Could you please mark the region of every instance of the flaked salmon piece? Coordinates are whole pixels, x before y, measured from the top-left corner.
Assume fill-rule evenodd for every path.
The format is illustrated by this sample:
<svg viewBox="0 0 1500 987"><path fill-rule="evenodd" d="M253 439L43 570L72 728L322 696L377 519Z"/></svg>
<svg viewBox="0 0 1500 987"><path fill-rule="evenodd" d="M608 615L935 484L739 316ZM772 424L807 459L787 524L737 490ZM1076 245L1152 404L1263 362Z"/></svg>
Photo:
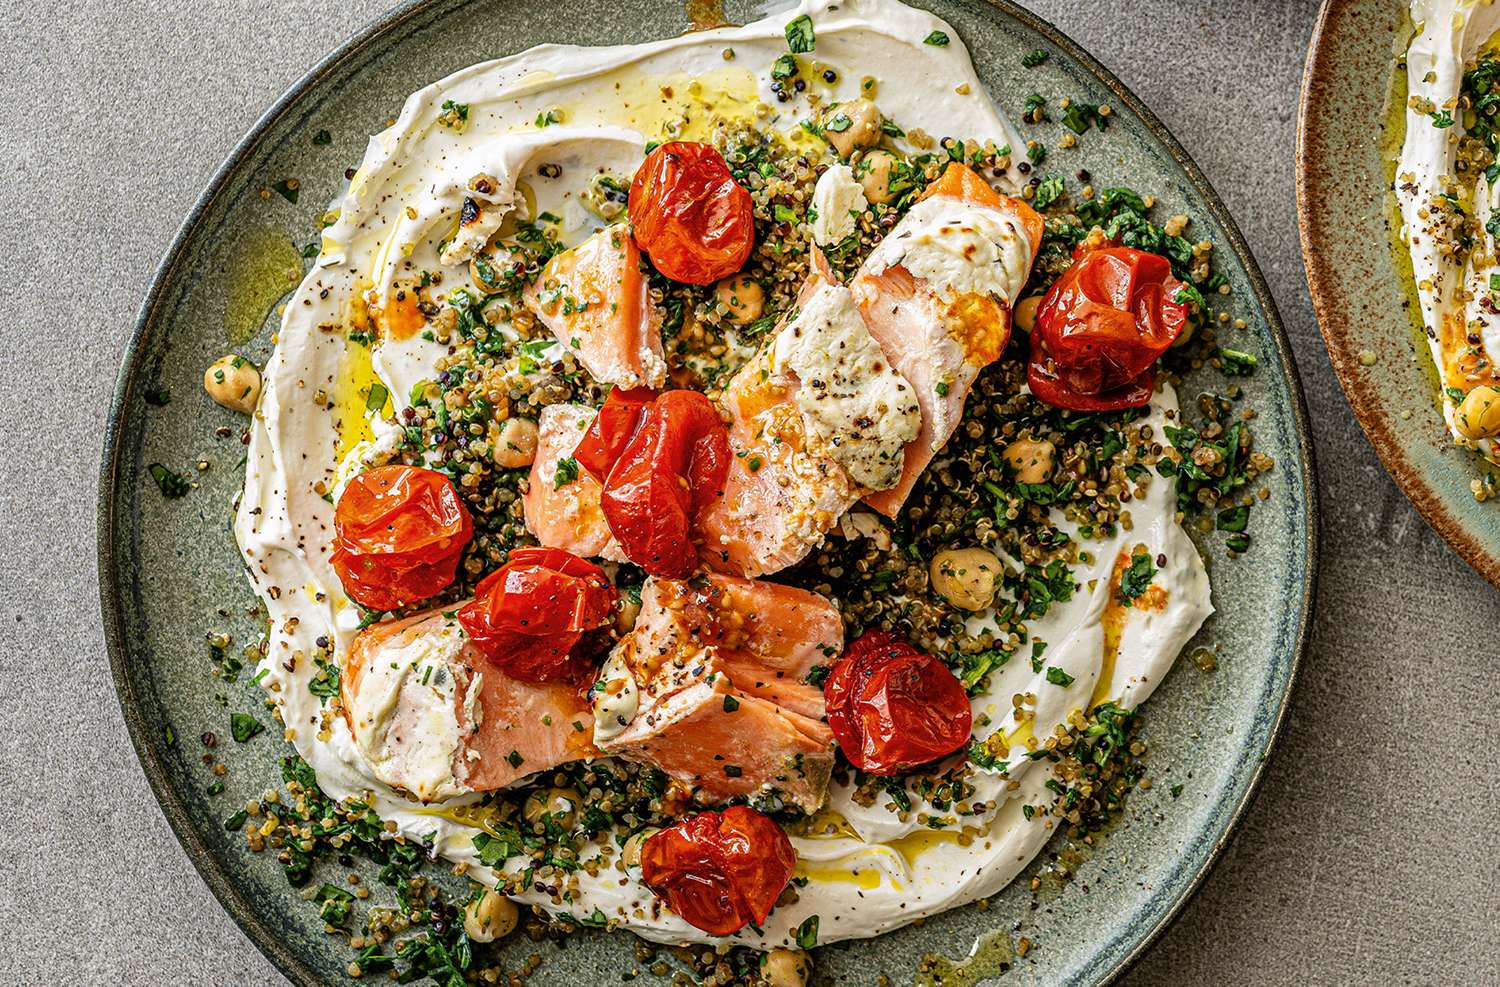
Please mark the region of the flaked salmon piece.
<svg viewBox="0 0 1500 987"><path fill-rule="evenodd" d="M752 576L774 573L801 560L817 545L859 495L859 487L848 471L808 434L807 423L795 397L801 383L777 370L775 338L794 321L795 311L783 319L770 342L736 373L720 396L720 409L727 414L731 459L722 496L699 514L700 554L708 566L721 572ZM813 272L799 294L798 308L824 288L838 284L820 251L812 250Z"/></svg>
<svg viewBox="0 0 1500 987"><path fill-rule="evenodd" d="M981 177L963 164L953 162L867 258L850 284L868 326L895 368L912 384L921 407L921 431L906 445L900 481L890 488L865 495L864 503L894 518L922 472L958 426L967 395L980 370L1000 357L1010 337L1012 308L1026 282L1043 238L1044 221L1027 203L995 192Z"/></svg>
<svg viewBox="0 0 1500 987"><path fill-rule="evenodd" d="M830 601L808 590L713 574L689 581L649 579L642 590L640 613L633 629L616 647L594 688L595 740L602 751L648 763L694 788L708 801L775 790L780 798L813 811L822 803L832 763L832 737L824 721L822 690L806 681L815 666L833 661L843 648L843 620Z"/></svg>
<svg viewBox="0 0 1500 987"><path fill-rule="evenodd" d="M667 370L661 340L661 314L650 300L647 282L640 268L640 253L624 225L615 225L596 232L584 242L551 258L524 295L526 304L597 381L626 388L663 386Z"/></svg>
<svg viewBox="0 0 1500 987"><path fill-rule="evenodd" d="M574 451L596 413L595 409L581 404L554 404L544 408L538 418L538 444L526 491L522 498L525 526L543 547L563 549L584 558L601 556L618 561L623 558L600 507L601 483L574 462L563 468L562 483L558 478L559 465L570 461Z"/></svg>
<svg viewBox="0 0 1500 987"><path fill-rule="evenodd" d="M655 766L693 789L700 801L715 803L738 797L774 795L811 813L823 805L832 768L832 734L825 724L780 707L769 701L737 692L727 675L709 676L666 697L638 716L611 746L611 752Z"/></svg>
<svg viewBox="0 0 1500 987"><path fill-rule="evenodd" d="M559 683L532 683L515 680L482 658L449 610L433 611L371 626L354 638L341 670L342 708L356 745L377 779L424 802L440 801L463 793L503 788L528 775L595 754L592 709L576 687Z"/></svg>

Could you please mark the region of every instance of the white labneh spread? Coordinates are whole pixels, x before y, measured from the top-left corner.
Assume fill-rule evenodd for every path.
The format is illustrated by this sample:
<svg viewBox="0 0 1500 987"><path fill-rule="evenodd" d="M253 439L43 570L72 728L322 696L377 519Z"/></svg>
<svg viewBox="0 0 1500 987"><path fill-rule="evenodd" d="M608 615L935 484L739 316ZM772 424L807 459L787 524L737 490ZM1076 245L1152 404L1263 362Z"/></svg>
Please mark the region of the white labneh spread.
<svg viewBox="0 0 1500 987"><path fill-rule="evenodd" d="M878 244L865 265L871 276L898 265L931 284L938 295L948 301L965 294L989 295L1012 306L1029 275L1032 245L1028 235L1012 214L985 205L936 195L916 203L903 219L902 229Z"/></svg>
<svg viewBox="0 0 1500 987"><path fill-rule="evenodd" d="M1438 372L1445 418L1456 443L1476 448L1492 460L1500 456L1492 438L1470 439L1457 428L1456 416L1463 394L1476 382L1490 382L1484 373L1500 359L1500 293L1491 286L1491 275L1500 274L1495 236L1485 229L1495 205L1496 190L1482 169L1468 168L1462 175L1456 166L1466 111L1459 102L1464 71L1500 30L1500 5L1484 0L1412 0L1410 14L1417 31L1406 53L1407 95L1405 136L1395 175L1394 190L1401 209L1403 242L1407 245L1431 357ZM1466 253L1458 244L1470 234L1474 245Z"/></svg>
<svg viewBox="0 0 1500 987"><path fill-rule="evenodd" d="M814 241L821 246L829 246L838 243L853 233L856 227L856 218L868 205L863 188L848 165L837 164L830 166L818 179L813 190L811 229Z"/></svg>
<svg viewBox="0 0 1500 987"><path fill-rule="evenodd" d="M794 395L811 437L862 486L877 491L893 486L901 476L903 446L917 436L921 423L920 408L910 383L891 366L882 348L871 335L848 287L824 284L806 300L796 318L774 340L772 361L778 375L791 374L800 383Z"/></svg>
<svg viewBox="0 0 1500 987"><path fill-rule="evenodd" d="M460 632L399 649L395 667L369 668L348 722L308 689L321 639L345 662L361 618L330 566L334 498L347 477L392 454L399 414L448 348L421 336L363 344L347 334L366 304L384 305L415 272L442 270L447 291L469 284L468 258L512 213L526 221L550 212L565 246L579 243L601 222L581 198L593 177L632 175L649 140L708 138L701 106L809 141L800 124L815 112L803 96L779 103L770 90L769 66L786 51L785 24L800 12L815 21L818 63L837 70L834 99L855 99L862 75L881 73L881 109L894 120L922 121L926 129L1019 147L1022 141L985 95L956 31L934 16L889 0L846 0L810 3L748 25L703 31L644 45L590 48L550 45L462 70L411 95L393 126L372 137L363 162L340 198L315 265L287 305L252 431L246 480L235 523L243 563L270 616L269 650L256 678L279 703L288 737L331 797L368 799L381 817L491 884L456 808L479 800L454 781L454 759L461 744L453 697L467 671L455 660ZM1069 686L1054 685L1028 661L1015 659L993 673L991 688L973 700L976 720L1022 744L1025 729L1042 738L1094 697L1133 707L1148 697L1211 609L1204 566L1175 518L1173 485L1158 477L1131 506L1134 528L1107 541L1086 540L1089 561L1073 567L1076 592L1031 625L1032 638L1046 642L1046 663L1072 676ZM901 814L855 802L848 787L833 786L822 838L793 837L806 884L795 902L776 908L763 931L747 928L734 939L762 947L793 944L798 924L817 914L820 942L870 936L999 891L1037 853L1053 831L1022 816L1022 804L1044 804L1048 766L1017 757L1009 776L981 775L974 797L995 807L951 830L933 830L917 819L930 805ZM862 401L884 404L883 418L847 463L876 479L914 420L893 371L880 367L845 311L847 291L832 292L814 333L832 346L821 354L791 340L779 357L804 383L815 376L837 383L838 393L802 407L815 420L860 414ZM955 241L917 236L898 246L900 263L943 290L988 292L1012 302L1026 274L1024 235L998 213L969 209L959 218L964 240L988 259L980 268L950 263ZM648 938L665 942L713 941L662 907L640 881L638 869L578 872L579 899L559 905L546 892L526 891L517 899L553 911L602 915ZM1116 561L1139 545L1157 561L1157 606L1119 609L1109 588ZM1015 724L1010 696L1036 694L1035 723ZM912 210L936 226L952 221L951 204L928 201ZM1154 397L1150 421L1160 433L1176 397L1168 388ZM470 107L462 127L441 123L447 101ZM472 233L458 234L465 197L479 205ZM620 693L617 719L628 721L635 695ZM390 402L371 411L375 386L387 389ZM923 42L936 31L954 40L944 47ZM478 195L471 184L478 174L492 179ZM976 631L993 616L979 613L970 622Z"/></svg>

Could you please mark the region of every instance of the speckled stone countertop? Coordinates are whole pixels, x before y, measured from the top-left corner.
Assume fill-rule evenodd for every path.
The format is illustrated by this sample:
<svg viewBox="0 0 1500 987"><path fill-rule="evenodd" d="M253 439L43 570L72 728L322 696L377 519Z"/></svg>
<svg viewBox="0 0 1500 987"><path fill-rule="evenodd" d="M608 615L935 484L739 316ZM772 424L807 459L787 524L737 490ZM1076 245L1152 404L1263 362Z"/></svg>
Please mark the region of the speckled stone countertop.
<svg viewBox="0 0 1500 987"><path fill-rule="evenodd" d="M7 793L0 831L0 984L277 984L281 978L219 908L168 830L135 760L112 689L99 621L94 558L95 486L103 425L121 353L154 266L203 185L257 115L318 58L387 5L385 0L346 0L312 17L294 0L6 3L0 46L0 255L3 328L0 506L0 779ZM1333 379L1307 298L1295 227L1293 156L1298 86L1315 0L1146 0L1127 5L1077 0L1029 0L1130 85L1191 151L1242 226L1275 293L1303 374L1316 440L1325 528L1315 632L1280 747L1249 817L1206 886L1126 982L1132 984L1491 983L1499 966L1500 860L1493 833L1500 811L1500 729L1495 711L1500 596L1444 548L1383 473Z"/></svg>

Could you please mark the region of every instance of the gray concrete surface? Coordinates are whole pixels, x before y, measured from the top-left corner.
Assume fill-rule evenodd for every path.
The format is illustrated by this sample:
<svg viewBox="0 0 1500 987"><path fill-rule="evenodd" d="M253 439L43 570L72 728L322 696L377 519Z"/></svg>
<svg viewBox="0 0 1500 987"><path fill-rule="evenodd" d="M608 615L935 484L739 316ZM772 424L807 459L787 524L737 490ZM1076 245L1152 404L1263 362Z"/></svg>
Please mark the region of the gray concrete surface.
<svg viewBox="0 0 1500 987"><path fill-rule="evenodd" d="M271 984L281 979L220 910L167 829L132 753L110 684L96 609L93 511L100 437L120 353L152 269L200 187L256 115L319 56L385 6L385 0L348 0L311 16L297 0L4 2L0 50L0 330L4 343L0 367L0 632L0 801L0 984ZM1248 234L1292 335L1314 417L1325 523L1317 629L1280 752L1244 828L1206 888L1128 980L1129 984L1497 983L1497 892L1495 658L1500 599L1432 535L1381 470L1333 379L1308 302L1296 239L1292 160L1298 83L1314 0L1155 0L1130 5L1061 0L1031 2L1113 68L1190 148Z"/></svg>

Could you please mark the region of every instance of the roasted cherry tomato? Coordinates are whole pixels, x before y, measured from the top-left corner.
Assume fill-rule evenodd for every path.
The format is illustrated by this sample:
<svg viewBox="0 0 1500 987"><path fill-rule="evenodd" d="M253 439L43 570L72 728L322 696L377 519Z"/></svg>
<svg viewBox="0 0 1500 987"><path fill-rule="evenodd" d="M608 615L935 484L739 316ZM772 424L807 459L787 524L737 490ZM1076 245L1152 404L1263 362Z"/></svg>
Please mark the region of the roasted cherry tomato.
<svg viewBox="0 0 1500 987"><path fill-rule="evenodd" d="M712 935L730 935L749 923L762 924L791 879L797 856L783 829L767 816L745 806L734 806L719 812L704 812L666 828L648 838L642 846L640 858L644 883L686 922Z"/></svg>
<svg viewBox="0 0 1500 987"><path fill-rule="evenodd" d="M598 413L573 452L573 457L580 466L602 483L635 433L645 414L646 409L658 395L656 391L644 387L628 389L617 388L609 393Z"/></svg>
<svg viewBox="0 0 1500 987"><path fill-rule="evenodd" d="M662 144L650 153L634 177L628 197L628 213L637 245L647 253L658 271L675 281L707 285L739 270L747 260L754 242L753 205L749 192L735 182L721 154L710 144L676 141Z"/></svg>
<svg viewBox="0 0 1500 987"><path fill-rule="evenodd" d="M334 551L330 560L348 596L367 609L390 610L431 597L452 583L459 558L473 533L473 521L448 476L430 469L400 465L386 465L361 473L349 482L336 505Z"/></svg>
<svg viewBox="0 0 1500 987"><path fill-rule="evenodd" d="M951 753L968 743L972 727L972 711L964 687L940 659L917 651L908 642L885 632L869 632L852 642L826 679L824 689L828 723L841 749L856 768L873 775L893 775Z"/></svg>
<svg viewBox="0 0 1500 987"><path fill-rule="evenodd" d="M602 569L561 549L527 548L512 550L506 564L478 584L473 601L458 610L458 620L478 650L512 677L526 681L579 680L587 670L572 652L584 633L607 621L618 597Z"/></svg>
<svg viewBox="0 0 1500 987"><path fill-rule="evenodd" d="M629 560L655 577L687 578L698 567L698 555L690 536L697 513L721 495L729 463L728 432L714 407L703 394L688 389L663 392L646 410L643 420L609 472L601 494L601 507L611 532Z"/></svg>
<svg viewBox="0 0 1500 987"><path fill-rule="evenodd" d="M1126 247L1109 246L1075 254L1074 264L1052 285L1039 306L1031 339L1028 384L1035 395L1048 404L1077 411L1099 411L1141 406L1150 401L1156 361L1188 323L1189 309L1175 298L1182 285L1173 275L1167 258Z"/></svg>

